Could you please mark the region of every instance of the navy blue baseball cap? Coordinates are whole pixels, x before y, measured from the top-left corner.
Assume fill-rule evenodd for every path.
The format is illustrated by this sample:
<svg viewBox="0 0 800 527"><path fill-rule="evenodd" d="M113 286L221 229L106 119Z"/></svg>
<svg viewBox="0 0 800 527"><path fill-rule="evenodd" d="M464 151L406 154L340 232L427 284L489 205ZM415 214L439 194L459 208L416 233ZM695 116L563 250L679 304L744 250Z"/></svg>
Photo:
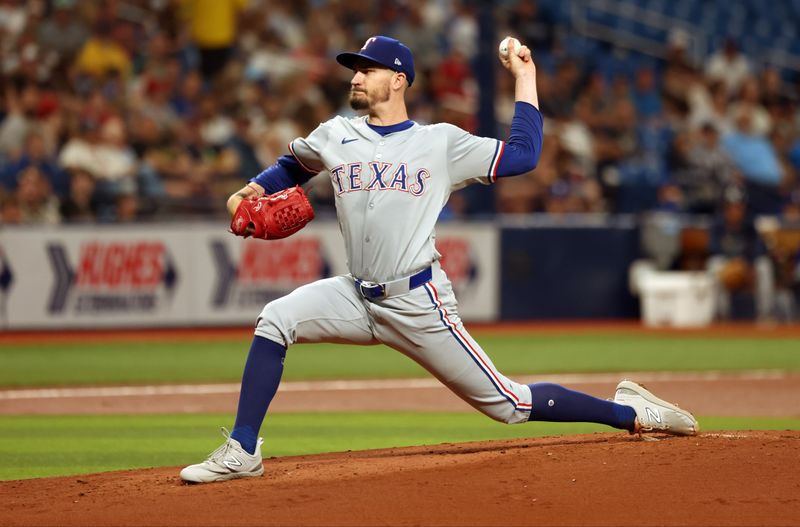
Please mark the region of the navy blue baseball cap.
<svg viewBox="0 0 800 527"><path fill-rule="evenodd" d="M408 81L409 86L413 83L415 75L412 53L409 48L398 40L384 36L375 36L369 38L359 52L355 53L349 52L339 53L336 58L338 63L352 70L358 59L365 59L369 60L394 71L404 73Z"/></svg>

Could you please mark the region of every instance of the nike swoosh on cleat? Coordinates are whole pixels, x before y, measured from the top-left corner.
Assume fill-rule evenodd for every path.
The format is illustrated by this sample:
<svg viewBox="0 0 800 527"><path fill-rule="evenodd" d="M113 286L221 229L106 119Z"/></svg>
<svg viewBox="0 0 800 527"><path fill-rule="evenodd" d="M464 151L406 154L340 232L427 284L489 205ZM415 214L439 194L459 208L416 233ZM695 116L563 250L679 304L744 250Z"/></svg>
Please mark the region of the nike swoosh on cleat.
<svg viewBox="0 0 800 527"><path fill-rule="evenodd" d="M346 139L348 138L343 138L341 142L341 144L347 144L358 140L358 138Z"/></svg>

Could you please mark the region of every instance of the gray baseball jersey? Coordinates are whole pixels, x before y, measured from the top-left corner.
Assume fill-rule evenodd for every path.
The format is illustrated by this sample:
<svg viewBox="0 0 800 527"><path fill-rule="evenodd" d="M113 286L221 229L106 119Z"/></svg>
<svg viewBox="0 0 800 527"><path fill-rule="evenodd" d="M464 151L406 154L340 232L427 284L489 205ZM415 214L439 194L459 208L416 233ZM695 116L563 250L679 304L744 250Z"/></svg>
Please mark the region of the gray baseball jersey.
<svg viewBox="0 0 800 527"><path fill-rule="evenodd" d="M366 117L354 118L336 117L322 124L307 137L297 139L290 144L290 151L304 167L313 171L328 171L336 196L336 206L347 253L349 269L354 276L367 280L386 281L406 276L429 265L439 257L434 244L434 226L452 191L474 182L490 183L502 150L502 141L474 136L450 124L420 125L416 124L405 130L381 136L367 125Z"/></svg>
<svg viewBox="0 0 800 527"><path fill-rule="evenodd" d="M264 307L254 333L287 346L297 342L340 342L358 344L386 344L418 362L464 400L493 419L509 423L527 422L531 411L530 387L502 376L462 324L450 282L438 261L440 256L435 247L434 225L451 192L473 182L489 183L493 181L504 144L496 139L477 137L449 124L417 125L382 136L368 126L365 117L351 119L337 117L321 125L307 137L296 139L289 145L293 155L308 170L328 173L335 192L337 213L346 248L351 276L332 277L306 285ZM401 284L400 292L375 298L366 296L356 279L372 282ZM425 281L416 280L421 273Z"/></svg>

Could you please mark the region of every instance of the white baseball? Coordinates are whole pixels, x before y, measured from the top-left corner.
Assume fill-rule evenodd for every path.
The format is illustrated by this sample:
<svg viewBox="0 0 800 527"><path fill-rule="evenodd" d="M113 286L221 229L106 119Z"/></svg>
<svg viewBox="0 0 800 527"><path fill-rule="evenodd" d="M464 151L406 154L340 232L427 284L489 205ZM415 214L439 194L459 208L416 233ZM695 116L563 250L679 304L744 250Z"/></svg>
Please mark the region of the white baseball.
<svg viewBox="0 0 800 527"><path fill-rule="evenodd" d="M509 50L513 44L513 52L518 55L522 46L519 40L510 36L503 39L500 43L498 48L500 56L504 58L508 56Z"/></svg>

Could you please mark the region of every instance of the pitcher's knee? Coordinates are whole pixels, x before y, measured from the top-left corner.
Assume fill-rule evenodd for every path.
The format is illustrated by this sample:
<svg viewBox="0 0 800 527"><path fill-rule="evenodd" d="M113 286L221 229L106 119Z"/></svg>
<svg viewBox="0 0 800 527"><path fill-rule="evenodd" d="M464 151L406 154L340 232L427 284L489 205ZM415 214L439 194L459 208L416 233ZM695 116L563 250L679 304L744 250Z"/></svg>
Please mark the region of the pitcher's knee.
<svg viewBox="0 0 800 527"><path fill-rule="evenodd" d="M516 424L528 421L530 413L508 402L504 402L499 404L485 405L475 406L479 411L488 417L498 422L506 424Z"/></svg>
<svg viewBox="0 0 800 527"><path fill-rule="evenodd" d="M296 339L296 333L294 330L294 325L286 315L287 311L280 309L280 299L269 303L265 306L257 319L256 323L255 334L257 335L282 344L287 347L293 344Z"/></svg>

